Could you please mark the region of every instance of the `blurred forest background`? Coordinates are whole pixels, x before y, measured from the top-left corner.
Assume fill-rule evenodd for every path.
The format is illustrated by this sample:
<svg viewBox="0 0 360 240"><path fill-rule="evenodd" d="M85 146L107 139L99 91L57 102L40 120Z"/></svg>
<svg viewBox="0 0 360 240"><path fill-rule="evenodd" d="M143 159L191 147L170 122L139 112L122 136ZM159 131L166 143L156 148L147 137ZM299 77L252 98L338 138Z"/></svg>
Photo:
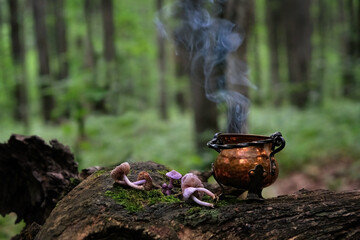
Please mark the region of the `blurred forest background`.
<svg viewBox="0 0 360 240"><path fill-rule="evenodd" d="M153 161L164 164L183 173L192 169L208 170L218 154L205 146L215 132L226 131L226 110L205 99L203 89L195 84L189 70L188 58L175 50L172 42L161 37L156 28L155 19L163 13L158 10L175 1L165 0L144 1L140 0L0 0L0 141L5 142L12 134L37 135L47 140L55 138L72 149L75 154L80 169L95 165L110 166L123 161ZM247 125L248 133L266 135L281 131L288 145L277 157L281 168L280 178L291 177L294 172L303 172L301 177L323 182L323 187L337 190L359 180L360 162L360 2L356 0L340 0L336 1L320 0L229 0L215 2L223 7L224 11L218 13L217 17L227 19L236 24L245 37L242 46L226 60L229 66L234 59L246 63L248 79L252 84L239 89L251 102ZM0 218L0 237L5 239L13 233L6 218Z"/></svg>

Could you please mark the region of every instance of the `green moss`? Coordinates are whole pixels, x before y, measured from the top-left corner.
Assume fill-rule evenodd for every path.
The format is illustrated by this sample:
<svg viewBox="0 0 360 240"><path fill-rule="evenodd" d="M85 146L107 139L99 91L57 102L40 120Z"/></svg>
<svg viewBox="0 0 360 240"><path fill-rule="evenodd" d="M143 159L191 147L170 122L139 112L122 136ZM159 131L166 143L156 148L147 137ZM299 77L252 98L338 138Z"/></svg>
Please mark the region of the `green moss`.
<svg viewBox="0 0 360 240"><path fill-rule="evenodd" d="M115 186L110 192L110 190L105 192L105 195L110 197L114 199L118 203L125 207L128 211L132 212L136 212L143 209L144 207L152 205L158 203L169 203L180 202L181 200L173 196L164 196L159 189L148 191L144 191L133 189L126 189L119 186Z"/></svg>
<svg viewBox="0 0 360 240"><path fill-rule="evenodd" d="M224 196L222 199L217 202L216 206L221 207L221 206L225 206L233 204L238 204L245 201L241 200L234 196Z"/></svg>
<svg viewBox="0 0 360 240"><path fill-rule="evenodd" d="M187 214L184 219L184 223L193 227L197 226L203 222L212 223L217 223L220 214L220 210L218 209L211 209L203 207L192 207L187 213Z"/></svg>
<svg viewBox="0 0 360 240"><path fill-rule="evenodd" d="M161 176L163 181L166 182L168 181L168 177L167 179L166 174L168 171L168 170L157 170L157 173Z"/></svg>
<svg viewBox="0 0 360 240"><path fill-rule="evenodd" d="M99 170L94 173L94 177L96 178L109 171L106 170Z"/></svg>
<svg viewBox="0 0 360 240"><path fill-rule="evenodd" d="M202 207L193 207L191 208L187 211L188 216L189 215L192 215L193 214L201 211L202 209Z"/></svg>

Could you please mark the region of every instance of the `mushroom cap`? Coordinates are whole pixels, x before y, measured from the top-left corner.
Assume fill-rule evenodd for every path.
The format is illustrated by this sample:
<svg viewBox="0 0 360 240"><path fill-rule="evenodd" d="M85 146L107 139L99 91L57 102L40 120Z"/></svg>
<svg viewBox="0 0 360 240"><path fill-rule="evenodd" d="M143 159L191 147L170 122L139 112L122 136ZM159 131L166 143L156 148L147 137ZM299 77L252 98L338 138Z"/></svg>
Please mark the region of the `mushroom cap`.
<svg viewBox="0 0 360 240"><path fill-rule="evenodd" d="M146 190L151 190L153 187L152 179L149 173L145 171L141 171L138 175L138 176L137 180L144 180L146 181L143 186L144 186L145 191Z"/></svg>
<svg viewBox="0 0 360 240"><path fill-rule="evenodd" d="M167 173L166 174L167 177L177 180L181 178L182 176L180 173L175 170L173 170Z"/></svg>
<svg viewBox="0 0 360 240"><path fill-rule="evenodd" d="M110 174L113 180L123 180L123 176L128 174L130 171L130 166L128 162L123 162L123 163L113 169Z"/></svg>
<svg viewBox="0 0 360 240"><path fill-rule="evenodd" d="M185 191L183 190L189 187L199 188L200 187L204 187L204 186L201 181L196 175L192 173L187 173L189 174L185 174L181 181L181 187L183 192Z"/></svg>

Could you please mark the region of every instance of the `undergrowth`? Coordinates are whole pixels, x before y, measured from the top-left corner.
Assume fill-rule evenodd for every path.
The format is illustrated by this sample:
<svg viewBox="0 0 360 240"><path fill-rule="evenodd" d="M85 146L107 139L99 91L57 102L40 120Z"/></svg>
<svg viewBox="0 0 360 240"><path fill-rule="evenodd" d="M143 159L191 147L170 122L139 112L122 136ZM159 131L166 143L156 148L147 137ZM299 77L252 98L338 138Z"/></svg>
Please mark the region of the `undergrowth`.
<svg viewBox="0 0 360 240"><path fill-rule="evenodd" d="M47 126L38 121L32 122L30 130L26 132L19 126L9 122L3 123L4 129L0 137L0 141L6 141L12 132L29 135L35 134L47 140L56 138L65 145L69 145L79 163L80 169L96 165L105 166L111 166L123 161L146 161L151 160L182 172L186 172L193 169L210 169L211 164L197 155L194 145L192 119L192 114L180 114L173 111L166 122L159 119L156 112L150 110L141 113L129 112L117 117L111 116L89 116L86 121L86 138L78 139L76 125L73 121L65 122L59 126ZM281 175L298 169L309 163L314 164L322 164L326 161L334 161L345 158L352 159L353 162L359 161L360 149L359 145L360 139L360 105L353 102L338 102L319 107L314 107L304 110L288 107L275 108L271 107L263 108L252 106L249 116L249 133L264 135L270 135L278 130L282 133L286 141L286 148L276 155L281 169ZM210 160L215 160L217 155L216 151L209 149Z"/></svg>

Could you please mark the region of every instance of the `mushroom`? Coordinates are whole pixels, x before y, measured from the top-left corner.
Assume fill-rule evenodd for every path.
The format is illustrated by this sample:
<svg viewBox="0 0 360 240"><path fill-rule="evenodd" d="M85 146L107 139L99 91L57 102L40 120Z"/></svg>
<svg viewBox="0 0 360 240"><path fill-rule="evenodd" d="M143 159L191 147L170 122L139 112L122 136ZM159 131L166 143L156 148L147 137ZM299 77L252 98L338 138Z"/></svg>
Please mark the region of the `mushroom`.
<svg viewBox="0 0 360 240"><path fill-rule="evenodd" d="M169 177L170 181L169 184L164 183L162 186L162 192L167 195L171 195L171 190L172 190L174 186L173 184L175 180L177 180L181 179L182 175L178 172L174 170L170 171L171 172L166 173L166 176Z"/></svg>
<svg viewBox="0 0 360 240"><path fill-rule="evenodd" d="M147 181L144 179L140 180L133 183L127 177L127 175L130 171L130 166L128 162L124 162L111 171L110 176L111 174L111 176L115 182L123 185L127 185L130 187L140 190L144 190L144 186L138 186L145 183Z"/></svg>
<svg viewBox="0 0 360 240"><path fill-rule="evenodd" d="M141 182L144 181L143 185L145 190L151 190L153 187L152 179L149 173L145 171L141 171L138 175L137 182Z"/></svg>
<svg viewBox="0 0 360 240"><path fill-rule="evenodd" d="M208 195L213 199L217 198L216 197L212 192L205 188L200 180L196 175L192 173L189 173L183 176L181 183L182 192L184 199L185 200L189 200L190 198L195 202L200 205L213 208L215 206L211 203L205 202L201 200L203 196L204 193Z"/></svg>
<svg viewBox="0 0 360 240"><path fill-rule="evenodd" d="M166 176L170 178L170 181L168 185L168 186L171 190L174 186L173 187L174 180L178 180L182 178L182 175L178 172L174 170L171 171L167 173L166 172Z"/></svg>

